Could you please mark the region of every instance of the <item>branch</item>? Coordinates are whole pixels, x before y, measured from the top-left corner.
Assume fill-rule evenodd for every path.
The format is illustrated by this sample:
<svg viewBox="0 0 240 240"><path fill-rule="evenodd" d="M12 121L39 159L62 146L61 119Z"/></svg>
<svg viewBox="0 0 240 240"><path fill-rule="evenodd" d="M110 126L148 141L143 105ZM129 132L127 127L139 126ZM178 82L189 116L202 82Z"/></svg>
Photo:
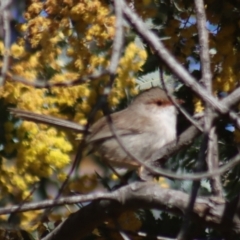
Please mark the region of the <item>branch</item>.
<svg viewBox="0 0 240 240"><path fill-rule="evenodd" d="M158 184L150 183L135 182L110 193L95 193L86 195L67 197L54 200L49 200L36 203L30 203L19 206L8 207L0 209L0 214L7 214L15 212L20 212L34 210L67 204L72 204L76 203L93 201L93 202L74 213L57 227L54 231L41 240L51 240L56 239L60 240L65 239L79 239L87 235L92 232L94 228L101 224L108 219L115 218L121 213L127 210L136 210L140 208L148 209L151 208L155 208L166 211L181 216L185 212L188 205L188 201L189 195L180 191L160 188ZM228 231L231 227L239 236L240 232L240 227L238 204L239 200L237 199L230 203L214 198L210 198L198 197L195 202L191 217L192 220L223 231Z"/></svg>
<svg viewBox="0 0 240 240"><path fill-rule="evenodd" d="M11 4L11 0L4 0L6 1L1 1L1 5L0 12L2 17L4 33L4 44L5 48L4 51L3 64L1 72L0 81L0 86L3 86L7 73L8 69L9 69L10 55L11 34L10 25L10 13L9 8Z"/></svg>
<svg viewBox="0 0 240 240"><path fill-rule="evenodd" d="M200 49L201 70L202 74L202 82L208 93L211 93L212 89L212 78L210 62L209 49L208 31L207 31L206 27L207 21L204 7L204 3L203 0L194 0L196 15L197 22L198 34Z"/></svg>
<svg viewBox="0 0 240 240"><path fill-rule="evenodd" d="M206 26L207 22L203 0L194 0L196 15L198 31L199 40L200 48L200 53L202 77L202 82L209 94L212 94L212 76L210 63L209 46L208 32ZM213 111L210 104L206 104L205 113L205 121L204 128L208 143L208 151L206 160L208 168L211 171L218 169L218 146L216 129L213 125L214 116L213 115ZM221 180L219 176L215 176L210 179L213 194L216 196L223 196L222 189L222 185Z"/></svg>
<svg viewBox="0 0 240 240"><path fill-rule="evenodd" d="M219 164L218 147L218 137L216 133L216 127L212 127L209 136L208 154L207 161L208 169L211 171L213 171L219 168ZM212 187L212 192L214 196L223 197L223 190L220 176L215 176L215 177L210 179L211 189Z"/></svg>
<svg viewBox="0 0 240 240"><path fill-rule="evenodd" d="M96 200L81 209L75 213L71 214L69 218L64 221L59 225L48 235L41 240L46 240L81 239L91 233L97 226L110 219L115 219L123 212L127 210L136 210L140 208L146 209L155 208L181 216L186 210L188 203L188 199L189 195L180 191L169 189L162 189L157 184L151 183L133 183L111 193L110 201L106 198ZM192 211L191 220L202 225L210 226L225 232L235 231L238 236L240 233L239 228L240 224L236 202L228 203L221 201L214 200L210 198L202 198L197 198ZM233 215L232 209L236 210Z"/></svg>
<svg viewBox="0 0 240 240"><path fill-rule="evenodd" d="M25 110L23 110L15 108L8 108L9 111L16 117L24 119L28 121L31 121L39 123L46 124L63 128L77 132L81 132L82 133L87 132L86 126L83 126L77 123L76 123L66 120L54 117L48 115L40 114Z"/></svg>
<svg viewBox="0 0 240 240"><path fill-rule="evenodd" d="M104 72L97 73L90 75L84 76L73 80L62 82L50 83L52 82L46 82L46 80L38 79L34 80L36 81L31 82L20 76L8 74L7 75L11 80L22 83L26 85L31 86L38 88L42 88L61 87L70 87L75 86L80 84L85 83L90 80L96 80L107 75L109 73L106 71L102 71Z"/></svg>
<svg viewBox="0 0 240 240"><path fill-rule="evenodd" d="M116 18L115 29L115 35L113 44L112 57L111 55L110 65L108 69L108 71L110 74L115 76L119 61L120 57L121 57L121 53L123 46L123 10L122 1L114 0L114 9Z"/></svg>

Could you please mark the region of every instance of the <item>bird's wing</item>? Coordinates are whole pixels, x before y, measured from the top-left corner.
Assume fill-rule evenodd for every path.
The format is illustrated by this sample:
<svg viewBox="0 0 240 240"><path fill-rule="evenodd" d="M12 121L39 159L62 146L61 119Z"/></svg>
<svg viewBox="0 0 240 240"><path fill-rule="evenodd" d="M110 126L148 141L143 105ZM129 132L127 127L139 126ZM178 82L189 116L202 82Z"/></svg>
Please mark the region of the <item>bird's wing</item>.
<svg viewBox="0 0 240 240"><path fill-rule="evenodd" d="M134 113L134 111L130 111L127 109L111 114L111 118L114 128L119 136L138 134L140 134L144 131L143 127L144 129L146 127L147 117L142 116L138 118ZM103 117L94 124L91 128L91 132L88 137L88 141L89 143L97 141L104 139L113 137L113 133L110 127L110 123L107 118L108 117ZM124 118L123 119L122 114L125 114Z"/></svg>

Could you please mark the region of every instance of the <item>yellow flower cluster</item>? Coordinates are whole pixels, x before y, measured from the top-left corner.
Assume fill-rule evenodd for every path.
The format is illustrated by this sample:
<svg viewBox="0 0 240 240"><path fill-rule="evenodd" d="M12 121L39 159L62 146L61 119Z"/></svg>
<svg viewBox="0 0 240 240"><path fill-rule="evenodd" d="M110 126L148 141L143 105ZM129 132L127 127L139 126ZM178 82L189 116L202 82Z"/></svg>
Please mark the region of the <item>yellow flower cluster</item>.
<svg viewBox="0 0 240 240"><path fill-rule="evenodd" d="M1 199L5 197L9 193L15 196L17 200L18 199L21 200L25 199L30 196L29 195L29 186L30 186L38 181L39 179L38 177L26 172L23 174L21 174L16 166L11 166L9 162L5 159L2 158L0 182L1 196L0 194Z"/></svg>
<svg viewBox="0 0 240 240"><path fill-rule="evenodd" d="M32 174L33 176L44 177L50 177L53 173L55 171L61 170L69 164L70 160L69 154L72 150L72 146L67 139L64 132L58 131L52 128L45 129L41 129L41 126L38 126L34 123L25 122L18 128L18 135L20 140L17 146L18 150L16 164L19 170L19 173L23 173L27 172Z"/></svg>
<svg viewBox="0 0 240 240"><path fill-rule="evenodd" d="M124 89L129 89L131 94L134 95L138 93L138 91L136 88L136 84L135 80L134 73L142 69L141 68L141 67L144 63L147 57L146 51L140 48L134 43L130 43L126 48L126 50L123 56L120 60L118 69L117 70L118 75L115 81L115 87L111 92L109 96L109 104L112 106L116 106L125 95Z"/></svg>
<svg viewBox="0 0 240 240"><path fill-rule="evenodd" d="M33 211L24 212L20 214L19 214L21 221L21 228L29 232L32 232L36 230L41 224L40 222L36 221L39 217L43 211L41 210L35 210Z"/></svg>
<svg viewBox="0 0 240 240"><path fill-rule="evenodd" d="M10 51L11 57L11 65L6 83L0 90L0 97L6 105L14 105L19 108L72 120L81 124L86 124L86 120L91 110L96 103L105 85L108 81L107 77L86 82L76 86L56 87L40 89L12 81L11 75L19 76L33 84L37 82L47 82L52 84L68 82L105 69L109 66L112 42L115 32L115 17L109 6L102 1L98 0L91 1L87 0L78 1L72 0L48 0L44 2L36 0L37 1L28 1L24 15L26 22L17 27L22 35L11 47ZM65 177L63 170L70 162L69 155L74 146L73 137L51 127L23 121L20 126L8 122L5 126L5 138L6 142L4 148L5 153L10 154L17 150L17 156L14 162L14 167L8 168L8 161L4 162L1 169L3 173L0 178L0 187L5 189L2 194L10 193L18 196L22 199L28 195L30 187L42 177L49 177L55 173L62 181ZM133 43L129 43L118 67L116 80L109 98L110 107L116 107L125 96L124 89L128 89L131 94L136 94L135 74L140 70L147 56L145 51L140 49ZM4 46L0 41L0 54L4 55ZM103 115L100 111L95 115L96 119ZM144 0L144 4L148 6L149 2ZM13 181L6 181L9 177Z"/></svg>
<svg viewBox="0 0 240 240"><path fill-rule="evenodd" d="M195 113L200 113L204 111L204 109L203 102L198 98L194 98L194 101Z"/></svg>

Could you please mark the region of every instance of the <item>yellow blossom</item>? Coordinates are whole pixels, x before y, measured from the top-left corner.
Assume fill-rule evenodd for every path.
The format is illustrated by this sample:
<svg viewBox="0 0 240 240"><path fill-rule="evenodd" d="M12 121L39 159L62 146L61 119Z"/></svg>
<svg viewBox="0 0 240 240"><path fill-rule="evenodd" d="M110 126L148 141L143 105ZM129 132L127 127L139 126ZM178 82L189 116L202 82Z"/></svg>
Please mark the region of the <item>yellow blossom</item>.
<svg viewBox="0 0 240 240"><path fill-rule="evenodd" d="M200 99L196 99L194 100L195 104L195 113L198 113L203 112L204 108L201 100Z"/></svg>
<svg viewBox="0 0 240 240"><path fill-rule="evenodd" d="M24 56L25 52L25 50L23 46L20 46L14 43L11 47L11 55L15 58L20 58Z"/></svg>
<svg viewBox="0 0 240 240"><path fill-rule="evenodd" d="M34 2L29 6L28 11L28 12L32 14L37 15L39 14L43 7L43 3L39 2Z"/></svg>
<svg viewBox="0 0 240 240"><path fill-rule="evenodd" d="M21 220L21 228L27 231L28 231L32 232L36 230L40 223L35 220L42 214L42 210L35 210L33 211L24 212L20 214Z"/></svg>
<svg viewBox="0 0 240 240"><path fill-rule="evenodd" d="M3 55L4 51L4 45L2 41L0 41L0 55Z"/></svg>
<svg viewBox="0 0 240 240"><path fill-rule="evenodd" d="M52 164L57 168L61 169L62 168L66 166L68 163L69 165L70 160L69 156L65 154L64 154L58 149L52 149L49 153L46 158L47 163Z"/></svg>

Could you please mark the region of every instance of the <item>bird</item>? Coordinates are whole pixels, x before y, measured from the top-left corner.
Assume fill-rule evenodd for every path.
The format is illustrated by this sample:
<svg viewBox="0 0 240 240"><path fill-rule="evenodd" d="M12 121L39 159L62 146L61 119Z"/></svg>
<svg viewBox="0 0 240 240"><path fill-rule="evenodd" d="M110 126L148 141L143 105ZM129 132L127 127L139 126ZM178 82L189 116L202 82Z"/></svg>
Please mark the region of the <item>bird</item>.
<svg viewBox="0 0 240 240"><path fill-rule="evenodd" d="M17 117L30 121L48 124L69 129L77 133L84 132L86 133L86 144L101 155L104 160L108 162L111 166L130 169L137 169L141 167L141 161L147 161L156 151L176 138L176 130L177 112L175 107L168 97L164 90L158 87L154 87L144 91L137 96L127 108L109 115L111 117L105 116L96 121L86 132L86 127L70 121L46 115L34 113L32 112L11 107L10 112ZM116 136L117 135L121 141L121 145ZM141 160L136 162L136 158Z"/></svg>

